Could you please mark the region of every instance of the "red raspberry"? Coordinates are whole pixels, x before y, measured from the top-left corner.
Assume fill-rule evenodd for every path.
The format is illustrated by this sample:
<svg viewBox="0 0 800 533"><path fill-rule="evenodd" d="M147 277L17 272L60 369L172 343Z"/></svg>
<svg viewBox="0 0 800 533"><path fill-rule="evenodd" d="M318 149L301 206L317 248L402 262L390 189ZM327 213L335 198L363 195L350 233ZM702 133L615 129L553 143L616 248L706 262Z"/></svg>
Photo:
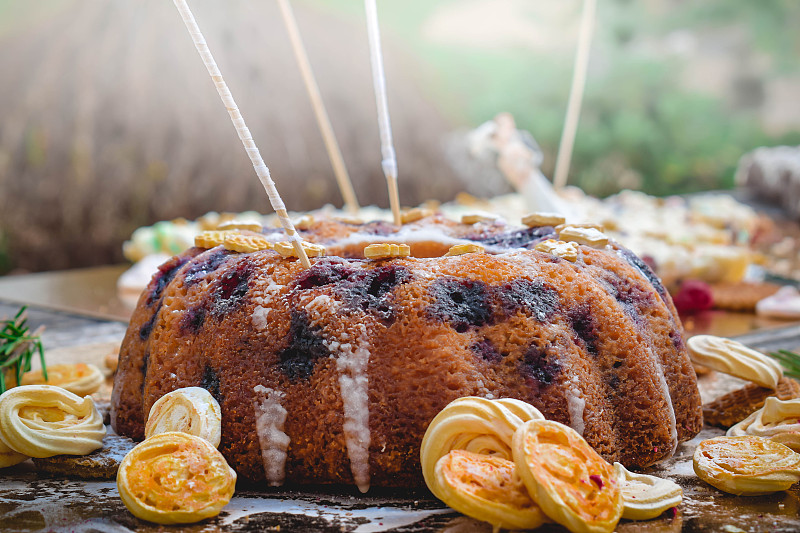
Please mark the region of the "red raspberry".
<svg viewBox="0 0 800 533"><path fill-rule="evenodd" d="M673 302L680 313L690 314L711 309L713 305L713 298L710 286L705 282L698 280L686 280L681 284L680 288L673 297Z"/></svg>

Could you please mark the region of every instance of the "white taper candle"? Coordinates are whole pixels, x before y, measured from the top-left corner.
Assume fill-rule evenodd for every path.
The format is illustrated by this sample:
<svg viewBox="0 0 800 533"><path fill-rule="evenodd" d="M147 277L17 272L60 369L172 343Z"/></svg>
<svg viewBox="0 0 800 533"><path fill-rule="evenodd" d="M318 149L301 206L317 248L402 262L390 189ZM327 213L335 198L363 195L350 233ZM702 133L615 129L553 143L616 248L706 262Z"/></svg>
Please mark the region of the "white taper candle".
<svg viewBox="0 0 800 533"><path fill-rule="evenodd" d="M306 87L325 146L346 208L351 213L357 213L360 208L337 141L332 127L306 52L292 8L288 0L277 0L303 80Z"/></svg>
<svg viewBox="0 0 800 533"><path fill-rule="evenodd" d="M395 224L401 225L398 187L397 183L398 167L393 142L386 90L386 81L384 72L377 12L376 0L365 0L365 4L372 70L373 74L373 81L377 107L381 142L382 168L386 177L389 194L390 204Z"/></svg>
<svg viewBox="0 0 800 533"><path fill-rule="evenodd" d="M284 204L270 175L269 169L264 162L248 128L218 67L188 5L186 0L173 0L183 20L196 48L214 83L218 93L229 114L230 118L259 178L267 193L268 198L299 258L304 267L309 268L310 262L287 212Z"/></svg>
<svg viewBox="0 0 800 533"><path fill-rule="evenodd" d="M566 186L585 86L594 24L596 5L596 0L585 0L582 15L572 81L564 127L557 156L554 175L554 188L560 189Z"/></svg>

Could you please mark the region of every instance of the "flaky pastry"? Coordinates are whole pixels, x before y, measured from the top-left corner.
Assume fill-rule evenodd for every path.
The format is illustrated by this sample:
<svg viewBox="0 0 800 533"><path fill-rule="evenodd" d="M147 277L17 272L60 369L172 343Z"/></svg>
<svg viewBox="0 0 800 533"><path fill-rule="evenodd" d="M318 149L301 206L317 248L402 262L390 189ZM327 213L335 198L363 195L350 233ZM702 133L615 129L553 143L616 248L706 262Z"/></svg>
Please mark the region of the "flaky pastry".
<svg viewBox="0 0 800 533"><path fill-rule="evenodd" d="M515 462L500 457L478 454L462 450L452 450L438 460L435 466L435 474L441 494L440 499L450 507L470 517L487 522L498 528L515 529L532 529L538 527L548 520L540 508L534 503L516 472Z"/></svg>
<svg viewBox="0 0 800 533"><path fill-rule="evenodd" d="M23 454L21 454L15 451L8 446L0 439L0 468L4 468L16 465L28 459L29 457Z"/></svg>
<svg viewBox="0 0 800 533"><path fill-rule="evenodd" d="M141 519L161 524L193 523L217 515L233 496L237 475L218 450L204 439L181 432L169 432L156 435L139 444L124 457L117 474L117 486L122 500L131 513Z"/></svg>
<svg viewBox="0 0 800 533"><path fill-rule="evenodd" d="M763 437L746 435L737 437L723 436L701 441L695 451L693 458L694 471L699 477L711 485L725 492L738 495L761 495L788 489L792 485L800 480L800 455L784 445Z"/></svg>
<svg viewBox="0 0 800 533"><path fill-rule="evenodd" d="M634 520L648 520L658 516L668 509L677 506L682 500L682 490L680 486L670 480L644 474L630 472L622 464L614 462L613 467L622 491L623 507L622 518Z"/></svg>
<svg viewBox="0 0 800 533"><path fill-rule="evenodd" d="M752 435L766 437L787 446L796 452L800 452L800 399L786 400L781 400L775 397L768 397L763 407L729 429L725 435L730 436L737 436Z"/></svg>
<svg viewBox="0 0 800 533"><path fill-rule="evenodd" d="M781 366L773 359L736 341L711 335L696 335L687 340L687 347L691 358L693 362L747 381L751 381L763 387L775 389L783 373Z"/></svg>
<svg viewBox="0 0 800 533"><path fill-rule="evenodd" d="M512 460L511 443L514 431L526 421L536 419L544 419L543 415L534 407L522 401L508 398L493 400L477 397L464 397L455 400L446 406L430 423L423 438L420 451L421 464L424 478L431 492L441 499L439 485L434 473L437 461L452 450L461 449L476 453L495 456L508 460Z"/></svg>
<svg viewBox="0 0 800 533"><path fill-rule="evenodd" d="M47 365L47 380L45 381L42 371L36 371L24 374L21 381L21 385L33 385L46 384L60 387L80 396L87 396L99 390L105 379L99 368L90 364L79 363L75 364Z"/></svg>
<svg viewBox="0 0 800 533"><path fill-rule="evenodd" d="M567 242L554 239L548 239L536 244L535 250L542 252L551 254L567 260L571 262L577 261L578 255L578 248L576 244L572 242Z"/></svg>
<svg viewBox="0 0 800 533"><path fill-rule="evenodd" d="M103 438L106 433L102 417L90 396L82 398L64 389L49 385L29 385L13 388L0 395L0 438L14 451L31 457L44 458L56 455L86 455L101 447Z"/></svg>
<svg viewBox="0 0 800 533"><path fill-rule="evenodd" d="M518 428L512 440L513 457L519 474L533 499L551 519L578 533L610 533L614 530L623 512L623 500L618 480L611 465L598 455L576 431L558 422L546 420L530 420Z"/></svg>
<svg viewBox="0 0 800 533"><path fill-rule="evenodd" d="M145 428L145 437L149 438L157 434L175 431L187 433L204 439L210 442L213 446L218 447L221 439L221 410L219 404L207 390L199 387L188 387L175 390L166 394L157 400L150 409Z"/></svg>

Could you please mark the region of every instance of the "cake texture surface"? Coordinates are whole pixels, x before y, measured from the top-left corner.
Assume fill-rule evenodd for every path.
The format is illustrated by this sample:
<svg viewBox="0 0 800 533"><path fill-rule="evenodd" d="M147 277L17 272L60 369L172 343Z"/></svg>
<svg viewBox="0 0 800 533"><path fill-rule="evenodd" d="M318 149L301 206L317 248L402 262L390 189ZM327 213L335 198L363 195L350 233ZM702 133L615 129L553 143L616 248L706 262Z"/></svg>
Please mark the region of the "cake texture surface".
<svg viewBox="0 0 800 533"><path fill-rule="evenodd" d="M140 298L121 349L112 402L112 425L118 433L141 441L149 408L163 395L181 387L204 387L221 404L222 437L219 449L242 479L275 485L331 483L382 486L423 486L419 450L427 425L442 408L458 397L516 398L532 404L547 417L572 427L604 458L632 467L647 466L671 455L678 443L694 437L702 426L701 401L676 312L669 295L644 262L614 242L597 248L577 243L577 259L571 260L534 249L542 240L557 238L553 227L517 228L495 224L436 224L429 237L410 242L413 257L367 260L354 256L373 238L403 243L402 228L383 223L350 228L344 223L319 222L303 232L303 239L327 245L329 256L312 259L310 269L269 249L242 254L218 247L191 249L164 263ZM489 251L442 257L451 245L472 242Z"/></svg>

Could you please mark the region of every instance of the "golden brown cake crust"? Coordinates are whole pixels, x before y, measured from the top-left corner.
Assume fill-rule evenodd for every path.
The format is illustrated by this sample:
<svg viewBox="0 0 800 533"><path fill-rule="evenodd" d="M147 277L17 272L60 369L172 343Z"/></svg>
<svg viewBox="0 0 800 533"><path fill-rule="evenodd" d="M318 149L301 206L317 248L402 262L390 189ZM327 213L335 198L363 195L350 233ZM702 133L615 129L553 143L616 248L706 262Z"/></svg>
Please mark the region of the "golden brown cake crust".
<svg viewBox="0 0 800 533"><path fill-rule="evenodd" d="M669 456L678 442L695 436L702 423L699 395L672 301L651 271L628 251L614 246L599 251L583 245L576 263L530 249L498 254L474 253L451 257L367 261L332 257L313 259L310 271L270 250L248 253L193 249L165 265L142 297L123 344L115 383L113 425L119 433L142 439L145 414L161 395L181 387L202 386L220 402L223 415L221 451L243 479L258 481L266 478L264 433L255 421L265 390L274 392L286 414L284 432L290 439L284 471L286 483L353 483L358 472L358 446L366 446L369 482L376 486L420 486L419 445L429 422L448 402L462 396L513 397L532 403L549 418L577 427L606 459L642 467Z"/></svg>

